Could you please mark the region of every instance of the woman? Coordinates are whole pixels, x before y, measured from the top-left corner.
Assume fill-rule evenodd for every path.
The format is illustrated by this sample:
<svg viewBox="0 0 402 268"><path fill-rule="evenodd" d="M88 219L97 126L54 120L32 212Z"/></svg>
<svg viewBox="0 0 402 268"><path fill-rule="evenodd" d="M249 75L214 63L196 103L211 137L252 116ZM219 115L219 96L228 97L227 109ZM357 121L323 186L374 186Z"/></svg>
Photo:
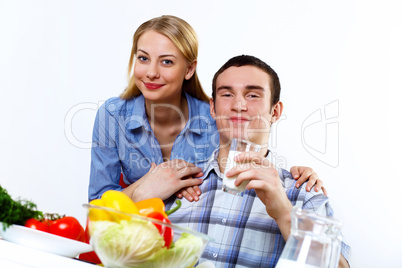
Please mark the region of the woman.
<svg viewBox="0 0 402 268"><path fill-rule="evenodd" d="M198 43L195 31L186 21L173 16L161 16L143 23L134 34L133 43L128 69L129 84L121 96L109 99L99 109L96 117L93 134L93 145L91 153L91 170L89 190L89 201L98 198L108 189L121 190L136 201L152 197L158 197L164 200L176 193L178 197L184 197L190 201L197 201L200 193L198 186L203 181L196 178L202 176L202 167L218 144L218 134L215 123L209 112L208 98L201 86L196 71L198 51ZM317 181L316 190L322 187L322 183L310 168L296 167L291 169L296 178L300 175L299 184L308 179L310 189ZM123 174L124 182L128 187L124 188L119 184L120 174Z"/></svg>

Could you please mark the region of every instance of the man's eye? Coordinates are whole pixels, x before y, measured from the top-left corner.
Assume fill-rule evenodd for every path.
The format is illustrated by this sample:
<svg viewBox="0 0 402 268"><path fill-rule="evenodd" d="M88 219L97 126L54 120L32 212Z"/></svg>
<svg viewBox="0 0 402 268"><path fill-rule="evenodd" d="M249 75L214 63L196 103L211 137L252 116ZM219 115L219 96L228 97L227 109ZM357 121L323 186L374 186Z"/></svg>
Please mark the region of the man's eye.
<svg viewBox="0 0 402 268"><path fill-rule="evenodd" d="M260 96L256 94L248 94L250 95L246 95L250 98L257 98Z"/></svg>
<svg viewBox="0 0 402 268"><path fill-rule="evenodd" d="M220 95L223 97L230 97L233 95L229 93L224 93Z"/></svg>

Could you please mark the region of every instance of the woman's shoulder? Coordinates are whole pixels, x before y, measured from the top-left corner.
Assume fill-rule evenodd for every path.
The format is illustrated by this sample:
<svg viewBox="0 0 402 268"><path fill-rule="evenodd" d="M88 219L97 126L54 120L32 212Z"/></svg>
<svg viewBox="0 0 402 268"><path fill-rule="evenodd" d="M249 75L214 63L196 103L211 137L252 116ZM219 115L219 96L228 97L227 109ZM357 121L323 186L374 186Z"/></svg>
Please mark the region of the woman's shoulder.
<svg viewBox="0 0 402 268"><path fill-rule="evenodd" d="M210 107L209 103L206 102L198 99L187 94L187 96L189 103L189 107L192 111L192 113L193 115L204 116L209 119L208 121L214 122L214 121L210 114Z"/></svg>
<svg viewBox="0 0 402 268"><path fill-rule="evenodd" d="M132 99L126 100L119 97L111 97L104 102L101 107L102 108L113 114L118 114L125 113L128 111L133 111L134 106L135 108L135 103L138 102L138 97L136 97Z"/></svg>

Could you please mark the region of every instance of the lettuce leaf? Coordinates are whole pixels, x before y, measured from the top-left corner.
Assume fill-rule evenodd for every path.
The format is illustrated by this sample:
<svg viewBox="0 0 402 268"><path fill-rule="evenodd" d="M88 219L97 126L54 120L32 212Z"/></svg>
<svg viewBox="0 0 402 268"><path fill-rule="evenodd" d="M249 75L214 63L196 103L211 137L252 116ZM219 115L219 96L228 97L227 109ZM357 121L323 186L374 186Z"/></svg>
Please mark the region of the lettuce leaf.
<svg viewBox="0 0 402 268"><path fill-rule="evenodd" d="M176 241L173 248L163 250L156 252L152 259L147 262L143 267L162 267L166 268L187 267L193 267L197 262L204 247L204 243L201 238L191 234L187 233L182 233L181 237Z"/></svg>
<svg viewBox="0 0 402 268"><path fill-rule="evenodd" d="M169 250L164 245L164 240L157 229L151 222L133 218L129 221L123 220L119 223L108 221L92 221L90 226L91 234L91 243L103 264L108 267L165 267L163 268L193 267L198 260L205 246L203 239L192 234L183 232L179 238Z"/></svg>
<svg viewBox="0 0 402 268"><path fill-rule="evenodd" d="M94 246L97 253L103 264L109 267L141 267L141 264L152 258L155 253L163 249L164 243L164 239L159 233L158 229L150 222L136 219L128 221L123 220L119 223L107 221L95 221L91 223L93 231L91 235L91 242Z"/></svg>

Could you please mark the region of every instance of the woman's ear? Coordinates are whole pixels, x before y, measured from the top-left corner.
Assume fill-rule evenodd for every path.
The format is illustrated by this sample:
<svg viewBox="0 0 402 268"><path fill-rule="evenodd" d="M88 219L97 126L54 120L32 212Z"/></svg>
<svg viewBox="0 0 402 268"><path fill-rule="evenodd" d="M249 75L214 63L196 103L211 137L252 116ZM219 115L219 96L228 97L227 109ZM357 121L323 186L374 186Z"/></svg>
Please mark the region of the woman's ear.
<svg viewBox="0 0 402 268"><path fill-rule="evenodd" d="M194 74L196 69L197 64L197 60L193 60L195 61L191 62L187 68L186 74L185 76L185 80L189 80Z"/></svg>
<svg viewBox="0 0 402 268"><path fill-rule="evenodd" d="M278 121L281 116L283 109L283 103L279 101L274 105L274 106L272 110L271 123L276 123L274 122Z"/></svg>

